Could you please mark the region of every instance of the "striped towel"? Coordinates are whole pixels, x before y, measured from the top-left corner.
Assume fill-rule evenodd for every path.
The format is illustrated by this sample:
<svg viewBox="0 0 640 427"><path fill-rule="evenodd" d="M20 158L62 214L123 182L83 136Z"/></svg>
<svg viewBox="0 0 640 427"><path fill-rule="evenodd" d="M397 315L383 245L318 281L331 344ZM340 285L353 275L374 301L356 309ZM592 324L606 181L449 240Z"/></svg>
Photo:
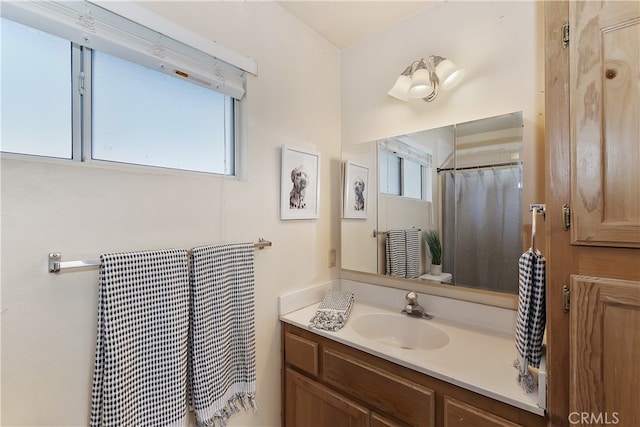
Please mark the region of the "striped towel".
<svg viewBox="0 0 640 427"><path fill-rule="evenodd" d="M420 254L421 232L419 229L414 228L405 230L406 260L406 278L418 278L420 275Z"/></svg>
<svg viewBox="0 0 640 427"><path fill-rule="evenodd" d="M93 379L90 426L186 426L187 411L185 403L187 395L187 358L189 319L189 288L187 250L169 250L104 254L100 256L97 341Z"/></svg>
<svg viewBox="0 0 640 427"><path fill-rule="evenodd" d="M545 258L538 252L530 249L521 256L519 262L519 289L518 310L516 328L516 342L517 356L514 366L518 369L517 382L529 393L533 391L536 385L534 377L527 367L531 366L538 369L542 355L542 344L546 321L545 306Z"/></svg>
<svg viewBox="0 0 640 427"><path fill-rule="evenodd" d="M416 278L420 276L420 255L421 233L419 229L413 228L405 230L392 230L388 231L385 244L386 258L386 269L387 275L405 278Z"/></svg>
<svg viewBox="0 0 640 427"><path fill-rule="evenodd" d="M387 236L385 244L386 260L386 273L391 276L398 277L406 277L407 258L405 230L391 230L387 232Z"/></svg>
<svg viewBox="0 0 640 427"><path fill-rule="evenodd" d="M191 365L189 370L190 406L195 412L198 424L207 426L226 425L230 416L239 411L238 403L246 410L247 402L257 411L255 402L256 372L254 272L254 243L242 243L193 248L191 261L192 323L190 334Z"/></svg>
<svg viewBox="0 0 640 427"><path fill-rule="evenodd" d="M354 299L354 293L350 291L337 291L333 290L327 292L319 306L317 312L310 321L309 327L331 331L336 331L343 327L348 319Z"/></svg>

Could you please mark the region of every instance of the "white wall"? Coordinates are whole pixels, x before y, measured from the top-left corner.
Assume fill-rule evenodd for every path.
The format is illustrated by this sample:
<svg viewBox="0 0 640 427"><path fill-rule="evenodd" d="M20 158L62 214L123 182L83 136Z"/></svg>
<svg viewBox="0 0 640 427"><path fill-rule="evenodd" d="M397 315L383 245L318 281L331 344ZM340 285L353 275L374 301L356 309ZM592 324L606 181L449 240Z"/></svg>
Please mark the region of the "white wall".
<svg viewBox="0 0 640 427"><path fill-rule="evenodd" d="M337 270L328 268L329 249L339 249L340 187L339 110L339 52L273 2L146 2L142 5L259 62L259 77L249 77L247 101L248 176L246 182L182 173L153 173L64 163L2 159L2 273L2 411L1 426L80 426L88 423L97 311L97 270L49 274L46 270L47 253L61 250L64 260L94 259L102 252L184 247L222 242L255 241L261 236L273 242L273 247L256 253L257 397L259 412L234 415L230 426L280 426L280 345L276 295L329 280L337 276ZM279 221L280 149L283 144L311 148L321 153L321 183L320 216L319 220Z"/></svg>
<svg viewBox="0 0 640 427"><path fill-rule="evenodd" d="M544 197L544 152L543 148L544 78L542 2L524 1L504 2L466 1L448 1L439 3L356 45L341 51L341 132L343 145L364 142L522 110L524 119L524 201L526 205L542 201ZM449 91L442 91L434 102L428 103L421 100L402 102L386 95L399 75L412 61L431 54L445 56L467 71L462 83ZM525 229L530 228L531 216L528 211L523 213Z"/></svg>

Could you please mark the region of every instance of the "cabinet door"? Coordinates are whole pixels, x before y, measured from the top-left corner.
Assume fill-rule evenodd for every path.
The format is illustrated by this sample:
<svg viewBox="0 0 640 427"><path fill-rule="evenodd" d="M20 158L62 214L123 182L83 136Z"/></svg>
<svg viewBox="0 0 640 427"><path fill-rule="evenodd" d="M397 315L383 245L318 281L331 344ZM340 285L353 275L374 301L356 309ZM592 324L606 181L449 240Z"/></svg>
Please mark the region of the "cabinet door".
<svg viewBox="0 0 640 427"><path fill-rule="evenodd" d="M571 369L570 402L571 410L569 422L574 423L586 416L589 424L617 424L623 426L640 426L640 407L637 400L640 395L640 304L640 282L597 278L584 276L573 276L571 292L571 340L570 351Z"/></svg>
<svg viewBox="0 0 640 427"><path fill-rule="evenodd" d="M370 427L406 427L393 420L391 420L379 414L372 412L371 415L371 422Z"/></svg>
<svg viewBox="0 0 640 427"><path fill-rule="evenodd" d="M286 386L285 395L286 403L285 426L290 427L369 427L369 413L367 409L329 389L288 368L286 368Z"/></svg>
<svg viewBox="0 0 640 427"><path fill-rule="evenodd" d="M571 190L572 208L572 237L574 243L584 245L627 247L640 247L640 127L638 123L640 115L640 86L637 79L640 74L640 1L571 1L570 6L570 45L572 180Z"/></svg>
<svg viewBox="0 0 640 427"><path fill-rule="evenodd" d="M518 427L519 425L500 417L458 400L445 395L444 400L444 427Z"/></svg>

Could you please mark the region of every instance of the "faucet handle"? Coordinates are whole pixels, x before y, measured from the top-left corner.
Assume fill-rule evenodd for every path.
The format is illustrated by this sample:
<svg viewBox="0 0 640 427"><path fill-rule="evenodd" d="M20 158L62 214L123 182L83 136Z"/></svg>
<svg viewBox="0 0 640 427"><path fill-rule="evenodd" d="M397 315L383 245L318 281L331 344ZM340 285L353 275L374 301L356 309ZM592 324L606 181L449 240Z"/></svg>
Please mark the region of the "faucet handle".
<svg viewBox="0 0 640 427"><path fill-rule="evenodd" d="M406 300L409 305L417 305L418 296L415 292L411 291L406 294Z"/></svg>

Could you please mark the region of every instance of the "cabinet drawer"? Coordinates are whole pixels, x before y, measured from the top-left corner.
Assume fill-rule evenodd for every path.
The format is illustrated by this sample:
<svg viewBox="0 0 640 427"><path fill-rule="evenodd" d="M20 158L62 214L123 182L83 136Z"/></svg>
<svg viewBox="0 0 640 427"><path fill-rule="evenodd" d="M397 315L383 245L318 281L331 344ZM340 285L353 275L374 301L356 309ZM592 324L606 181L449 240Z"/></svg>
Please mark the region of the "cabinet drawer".
<svg viewBox="0 0 640 427"><path fill-rule="evenodd" d="M284 340L285 354L285 359L287 363L300 369L312 375L317 377L319 373L319 366L318 343L309 340L293 334L286 332Z"/></svg>
<svg viewBox="0 0 640 427"><path fill-rule="evenodd" d="M340 352L332 349L324 349L323 356L323 377L324 381L382 411L401 421L413 426L433 426L435 415L435 396L433 391L421 385L402 378Z"/></svg>
<svg viewBox="0 0 640 427"><path fill-rule="evenodd" d="M519 425L498 416L492 414L474 406L468 404L452 398L448 396L444 396L444 427L518 427Z"/></svg>

